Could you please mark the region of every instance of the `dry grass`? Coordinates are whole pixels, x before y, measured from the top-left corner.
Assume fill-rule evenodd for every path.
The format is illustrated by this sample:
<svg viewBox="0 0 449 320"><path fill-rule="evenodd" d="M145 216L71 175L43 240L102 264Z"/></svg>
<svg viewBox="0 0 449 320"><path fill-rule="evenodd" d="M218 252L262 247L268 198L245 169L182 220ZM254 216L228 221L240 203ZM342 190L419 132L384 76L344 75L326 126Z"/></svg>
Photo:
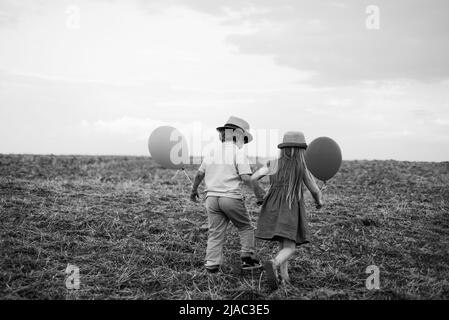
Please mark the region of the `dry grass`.
<svg viewBox="0 0 449 320"><path fill-rule="evenodd" d="M329 184L325 194L327 206L320 211L315 210L310 199L307 199L312 243L300 248L291 264L292 284L272 293L268 291L263 275L259 272L239 274L238 254L239 244L235 228L230 228L225 251L227 263L223 274L209 275L202 268L207 235L205 210L202 204L193 204L188 201L189 187L187 179L180 175L173 181L174 171L164 170L144 157L19 156L0 155L0 298L5 299L309 299L449 299L449 163L422 163L387 161L358 161L344 162L342 169ZM65 286L65 269L68 263L79 266L81 274L81 288L77 291L68 291ZM381 290L373 292L365 289L366 267L373 264L380 267ZM273 244L260 241L258 245L260 258L267 258L277 249ZM255 222L258 210L251 194L246 201ZM195 167L186 170L192 178Z"/></svg>

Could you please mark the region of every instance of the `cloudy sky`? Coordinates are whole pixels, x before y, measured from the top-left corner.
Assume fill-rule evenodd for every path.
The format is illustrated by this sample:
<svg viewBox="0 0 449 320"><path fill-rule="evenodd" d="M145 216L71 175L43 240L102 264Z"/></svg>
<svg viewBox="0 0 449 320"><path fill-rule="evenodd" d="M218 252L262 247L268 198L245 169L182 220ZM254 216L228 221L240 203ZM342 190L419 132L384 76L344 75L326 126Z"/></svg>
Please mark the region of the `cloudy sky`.
<svg viewBox="0 0 449 320"><path fill-rule="evenodd" d="M449 4L446 0L307 1L289 0L84 0L0 0L0 153L69 154L115 154L148 155L147 140L153 129L162 124L177 126L190 139L194 126L210 133L210 129L223 124L231 114L248 119L254 132L302 130L309 142L319 136L330 136L340 144L344 159L384 159L436 161L449 160ZM276 136L270 144L274 149L278 142ZM375 5L380 11L370 9L368 5Z"/></svg>

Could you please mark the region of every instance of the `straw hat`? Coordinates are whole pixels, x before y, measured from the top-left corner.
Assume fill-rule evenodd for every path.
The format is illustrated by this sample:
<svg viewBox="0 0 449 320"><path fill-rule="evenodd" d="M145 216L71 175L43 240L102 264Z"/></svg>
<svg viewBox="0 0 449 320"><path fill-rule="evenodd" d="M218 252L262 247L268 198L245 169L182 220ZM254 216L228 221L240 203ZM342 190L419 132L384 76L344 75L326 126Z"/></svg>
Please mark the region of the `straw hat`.
<svg viewBox="0 0 449 320"><path fill-rule="evenodd" d="M303 148L306 149L307 145L304 134L302 132L294 131L296 132L291 131L293 132L288 132L284 135L282 143L278 145L278 148L295 147Z"/></svg>
<svg viewBox="0 0 449 320"><path fill-rule="evenodd" d="M253 139L253 137L249 131L250 127L249 123L242 119L237 117L231 116L224 126L218 127L217 130L220 131L226 129L241 129L247 139L245 139L245 143L250 143Z"/></svg>

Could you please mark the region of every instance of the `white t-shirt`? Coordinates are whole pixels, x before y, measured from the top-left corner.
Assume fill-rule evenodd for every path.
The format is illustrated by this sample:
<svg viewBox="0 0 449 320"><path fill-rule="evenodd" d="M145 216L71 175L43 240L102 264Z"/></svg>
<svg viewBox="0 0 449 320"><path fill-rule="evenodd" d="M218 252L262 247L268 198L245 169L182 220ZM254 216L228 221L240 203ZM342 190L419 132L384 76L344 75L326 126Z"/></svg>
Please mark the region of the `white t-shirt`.
<svg viewBox="0 0 449 320"><path fill-rule="evenodd" d="M205 180L207 197L212 196L226 197L239 199L243 198L242 181L240 176L245 174L252 175L249 160L243 150L238 148L233 142L225 142L219 144L211 150L211 152L205 156L199 170L200 171L205 173Z"/></svg>

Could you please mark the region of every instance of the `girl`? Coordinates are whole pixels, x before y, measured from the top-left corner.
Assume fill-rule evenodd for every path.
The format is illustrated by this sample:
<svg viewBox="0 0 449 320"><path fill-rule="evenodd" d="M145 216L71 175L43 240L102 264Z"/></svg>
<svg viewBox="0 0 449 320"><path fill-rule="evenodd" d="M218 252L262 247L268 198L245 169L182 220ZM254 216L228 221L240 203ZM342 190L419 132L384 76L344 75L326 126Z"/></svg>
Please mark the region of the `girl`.
<svg viewBox="0 0 449 320"><path fill-rule="evenodd" d="M299 132L289 132L284 135L283 143L278 146L281 150L279 159L270 162L252 175L252 180L256 181L267 175L270 175L270 188L263 200L262 207L255 236L260 239L275 241L280 241L280 251L274 259L267 261L264 265L269 286L274 290L278 288L278 277L277 269L280 268L281 279L285 283L289 283L288 266L288 261L293 255L297 245L308 243L307 219L305 209L303 193L305 184L315 200L318 209L323 206L321 193L314 179L307 169L304 157L305 150L307 146L303 133Z"/></svg>

